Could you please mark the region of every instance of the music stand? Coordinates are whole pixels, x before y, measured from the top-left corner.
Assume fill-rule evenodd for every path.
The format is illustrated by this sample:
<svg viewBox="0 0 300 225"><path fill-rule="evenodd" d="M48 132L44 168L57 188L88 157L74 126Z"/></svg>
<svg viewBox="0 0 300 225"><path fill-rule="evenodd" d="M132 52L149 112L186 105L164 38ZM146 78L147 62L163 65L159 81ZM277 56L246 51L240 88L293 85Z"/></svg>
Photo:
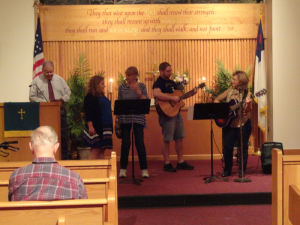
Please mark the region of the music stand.
<svg viewBox="0 0 300 225"><path fill-rule="evenodd" d="M202 180L206 180L205 183L208 183L215 179L218 179L223 180L228 182L228 179L224 178L221 178L214 176L213 171L213 129L212 127L213 119L224 119L228 118L230 107L229 103L200 103L194 105L194 111L193 120L205 120L210 119L211 121L211 175L210 177L206 177Z"/></svg>
<svg viewBox="0 0 300 225"><path fill-rule="evenodd" d="M132 144L131 142L132 148L132 178L130 179L119 181L120 184L120 182L131 181L136 184L139 185L144 180L140 179L135 179L134 172L134 142L133 121L133 115L136 114L149 114L150 106L150 99L135 99L133 100L116 100L115 103L114 111L114 115L130 115L131 113L132 125Z"/></svg>

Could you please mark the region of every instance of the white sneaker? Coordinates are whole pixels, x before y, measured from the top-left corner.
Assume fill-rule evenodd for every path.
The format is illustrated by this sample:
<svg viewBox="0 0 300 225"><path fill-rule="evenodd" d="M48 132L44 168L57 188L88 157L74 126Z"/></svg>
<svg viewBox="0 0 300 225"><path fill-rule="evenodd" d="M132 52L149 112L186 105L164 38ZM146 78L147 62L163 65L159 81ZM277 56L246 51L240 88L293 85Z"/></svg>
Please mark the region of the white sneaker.
<svg viewBox="0 0 300 225"><path fill-rule="evenodd" d="M145 178L149 178L149 173L147 169L143 169L145 170L141 170L142 174L142 177Z"/></svg>
<svg viewBox="0 0 300 225"><path fill-rule="evenodd" d="M125 169L120 169L119 177L122 178L126 178L126 174L127 170Z"/></svg>

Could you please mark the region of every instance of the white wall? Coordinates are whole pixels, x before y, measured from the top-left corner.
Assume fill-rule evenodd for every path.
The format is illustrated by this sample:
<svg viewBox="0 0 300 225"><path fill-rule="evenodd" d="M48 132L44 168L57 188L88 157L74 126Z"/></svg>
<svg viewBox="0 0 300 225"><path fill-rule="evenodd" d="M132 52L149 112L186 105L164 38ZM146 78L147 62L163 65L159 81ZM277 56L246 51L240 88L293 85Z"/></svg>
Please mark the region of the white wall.
<svg viewBox="0 0 300 225"><path fill-rule="evenodd" d="M0 79L0 102L25 102L29 101L28 97L30 84L32 79L33 56L34 34L35 30L34 7L33 9L34 0L0 0Z"/></svg>
<svg viewBox="0 0 300 225"><path fill-rule="evenodd" d="M272 0L272 38L273 66L272 70L273 82L273 87L272 91L273 95L273 141L282 142L284 149L300 149L300 104L297 102L300 95L300 73L298 69L300 66L300 43L299 39L300 35L300 0L286 0L282 1L278 0Z"/></svg>
<svg viewBox="0 0 300 225"><path fill-rule="evenodd" d="M273 87L273 58L272 37L272 0L266 0L266 25L265 30L264 37L267 38L265 42L266 57L266 61L267 83L267 98L268 102L267 119L267 140L269 141L273 141Z"/></svg>

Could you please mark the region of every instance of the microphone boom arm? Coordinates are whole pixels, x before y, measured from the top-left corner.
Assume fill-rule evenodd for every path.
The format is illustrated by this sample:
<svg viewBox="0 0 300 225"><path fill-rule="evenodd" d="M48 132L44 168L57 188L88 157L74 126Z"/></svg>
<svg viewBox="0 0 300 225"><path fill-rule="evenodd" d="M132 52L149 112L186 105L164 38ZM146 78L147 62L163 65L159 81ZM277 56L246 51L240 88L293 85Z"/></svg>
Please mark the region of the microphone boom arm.
<svg viewBox="0 0 300 225"><path fill-rule="evenodd" d="M17 141L10 141L12 142L7 141L5 142L4 142L0 144L0 148L3 148L5 150L9 150L15 152L19 151L19 148L17 147L12 146L9 144L16 144L19 142ZM5 157L7 157L9 154L10 153L0 150L0 156Z"/></svg>
<svg viewBox="0 0 300 225"><path fill-rule="evenodd" d="M38 90L39 90L46 101L47 103L48 101L41 90L40 89L37 84L30 84L32 85L29 85L30 88L34 85L36 86Z"/></svg>

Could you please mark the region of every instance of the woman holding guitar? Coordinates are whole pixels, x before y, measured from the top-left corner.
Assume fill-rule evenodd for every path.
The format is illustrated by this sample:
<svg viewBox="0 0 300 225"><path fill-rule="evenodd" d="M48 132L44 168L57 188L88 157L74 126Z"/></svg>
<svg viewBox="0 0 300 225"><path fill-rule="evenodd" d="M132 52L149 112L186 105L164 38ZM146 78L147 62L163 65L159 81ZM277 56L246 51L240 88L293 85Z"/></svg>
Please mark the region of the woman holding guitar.
<svg viewBox="0 0 300 225"><path fill-rule="evenodd" d="M185 136L183 120L180 113L180 106L178 111L174 115L168 116L167 113L161 113L162 110L157 107L157 111L159 115L159 123L162 128L163 138L163 142L164 146L163 149L164 165L163 170L169 172L176 172L176 169L189 170L193 170L194 166L190 165L184 161L183 156L183 145L182 141ZM153 85L153 94L156 102L165 102L169 103L174 106L178 103L182 102L181 96L176 95L177 85L174 81L170 79L172 73L172 69L170 64L166 62L162 62L159 66L160 75ZM171 141L175 140L175 149L177 153L178 161L176 168L173 167L169 160L169 146ZM197 87L189 93L184 97L191 97L197 93Z"/></svg>
<svg viewBox="0 0 300 225"><path fill-rule="evenodd" d="M238 146L241 146L240 139L241 141L240 132L240 126L242 126L242 132L243 154L243 159L239 161L239 177L243 177L243 174L245 174L247 166L248 152L248 142L252 129L250 117L250 113L252 108L252 103L251 94L247 88L249 80L245 72L241 71L236 71L233 75L232 83L232 87L231 87L217 97L214 101L216 104L222 101L231 102L233 100L243 108L241 110L237 109L235 118L231 118L229 123L223 128L223 138L225 142L223 152L225 163L224 173L223 173L222 177L226 177L231 175L231 173L233 162L233 150L235 142L238 141ZM242 167L241 162L243 162L243 172ZM239 153L239 158L241 155ZM240 114L239 112L243 112ZM230 107L233 108L233 106Z"/></svg>

